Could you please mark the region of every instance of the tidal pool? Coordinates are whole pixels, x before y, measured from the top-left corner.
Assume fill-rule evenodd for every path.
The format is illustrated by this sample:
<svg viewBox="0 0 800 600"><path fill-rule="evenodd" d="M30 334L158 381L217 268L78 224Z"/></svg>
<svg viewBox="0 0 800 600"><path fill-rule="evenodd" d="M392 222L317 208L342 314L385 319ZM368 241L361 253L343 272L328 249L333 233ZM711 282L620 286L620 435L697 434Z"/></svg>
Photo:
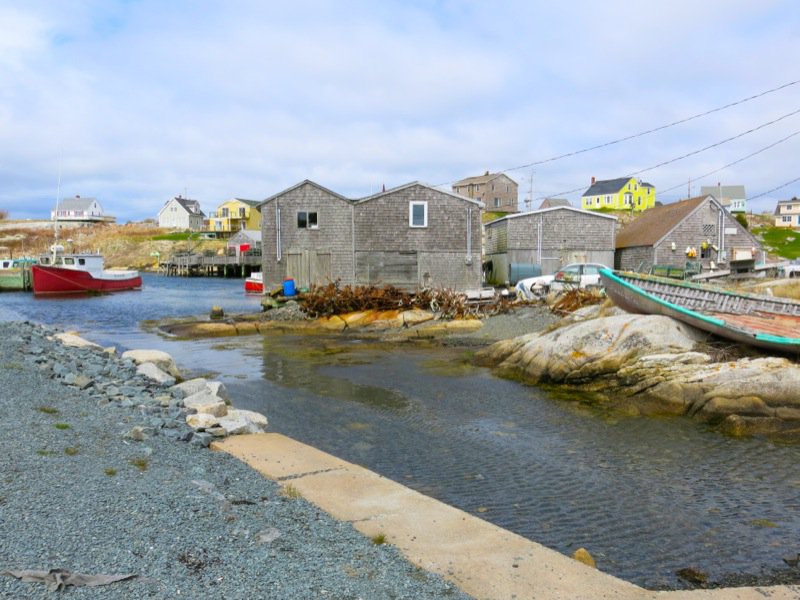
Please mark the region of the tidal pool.
<svg viewBox="0 0 800 600"><path fill-rule="evenodd" d="M231 343L251 361L259 361L259 376L226 381L238 406L267 413L271 428L381 474L568 555L581 546L591 551L600 569L651 589L681 587L676 571L689 566L708 573L712 581L734 573L756 574L786 568L782 559L800 551L800 448L756 440L729 439L686 418L627 418L536 388L496 378L487 370L471 366L469 353L463 349L386 345L344 338L272 337L239 339Z"/></svg>

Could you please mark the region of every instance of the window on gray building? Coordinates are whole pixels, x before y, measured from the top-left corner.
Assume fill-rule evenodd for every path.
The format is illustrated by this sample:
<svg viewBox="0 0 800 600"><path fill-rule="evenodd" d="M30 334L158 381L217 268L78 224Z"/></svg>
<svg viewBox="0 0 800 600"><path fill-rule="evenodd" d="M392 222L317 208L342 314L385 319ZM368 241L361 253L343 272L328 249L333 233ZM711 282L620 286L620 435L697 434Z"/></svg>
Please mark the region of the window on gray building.
<svg viewBox="0 0 800 600"><path fill-rule="evenodd" d="M409 205L409 227L420 227L422 228L427 227L427 202L423 201L412 201Z"/></svg>
<svg viewBox="0 0 800 600"><path fill-rule="evenodd" d="M303 228L314 229L318 228L318 217L317 212L298 211L297 216L297 224L298 228Z"/></svg>

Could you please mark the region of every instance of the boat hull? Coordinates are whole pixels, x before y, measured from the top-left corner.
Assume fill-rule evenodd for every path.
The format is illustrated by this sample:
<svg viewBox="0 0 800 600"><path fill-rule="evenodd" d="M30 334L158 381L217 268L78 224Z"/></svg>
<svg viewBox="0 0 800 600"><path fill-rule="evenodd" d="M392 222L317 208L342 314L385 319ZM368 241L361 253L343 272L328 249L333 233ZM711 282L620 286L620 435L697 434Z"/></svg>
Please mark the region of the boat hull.
<svg viewBox="0 0 800 600"><path fill-rule="evenodd" d="M600 275L607 295L621 308L629 312L645 314L658 314L671 317L699 329L729 340L768 350L794 354L800 353L800 303L771 297L752 294L739 294L706 286L681 282L671 282L661 278L613 272L609 270L601 270Z"/></svg>
<svg viewBox="0 0 800 600"><path fill-rule="evenodd" d="M251 276L246 278L244 286L246 293L263 293L263 274L260 272L255 272L251 274Z"/></svg>
<svg viewBox="0 0 800 600"><path fill-rule="evenodd" d="M263 282L262 282L247 280L245 282L245 291L248 293L263 293Z"/></svg>
<svg viewBox="0 0 800 600"><path fill-rule="evenodd" d="M31 273L30 268L11 268L0 270L0 291L23 291L31 289Z"/></svg>
<svg viewBox="0 0 800 600"><path fill-rule="evenodd" d="M79 294L97 292L101 293L141 289L142 280L138 272L121 272L117 273L106 271L98 275L82 270L40 265L35 265L31 268L33 291L35 295Z"/></svg>

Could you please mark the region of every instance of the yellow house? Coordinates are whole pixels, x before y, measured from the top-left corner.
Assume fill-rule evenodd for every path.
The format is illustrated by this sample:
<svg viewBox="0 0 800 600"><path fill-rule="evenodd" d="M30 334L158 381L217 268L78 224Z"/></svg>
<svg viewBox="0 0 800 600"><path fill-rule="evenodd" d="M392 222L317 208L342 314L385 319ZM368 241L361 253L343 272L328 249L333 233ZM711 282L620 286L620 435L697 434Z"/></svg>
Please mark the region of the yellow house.
<svg viewBox="0 0 800 600"><path fill-rule="evenodd" d="M656 199L655 186L632 177L596 181L593 176L591 185L584 193L581 200L581 208L588 210L596 210L604 208L608 209L642 211L654 207Z"/></svg>
<svg viewBox="0 0 800 600"><path fill-rule="evenodd" d="M244 229L261 231L261 217L258 207L260 201L233 198L220 204L216 210L210 213L207 230L225 235L237 232Z"/></svg>

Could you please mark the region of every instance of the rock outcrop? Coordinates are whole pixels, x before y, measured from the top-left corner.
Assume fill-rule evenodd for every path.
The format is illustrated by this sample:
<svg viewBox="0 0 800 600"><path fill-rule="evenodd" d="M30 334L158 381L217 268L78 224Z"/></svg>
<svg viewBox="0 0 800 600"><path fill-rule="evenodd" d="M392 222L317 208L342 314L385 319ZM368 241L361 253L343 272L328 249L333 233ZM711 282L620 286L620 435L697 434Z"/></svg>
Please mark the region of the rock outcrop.
<svg viewBox="0 0 800 600"><path fill-rule="evenodd" d="M634 415L672 414L690 416L719 426L723 431L735 435L768 434L785 439L800 440L800 366L785 358L773 357L742 358L734 361L714 362L709 354L701 351L701 343L708 335L665 316L620 314L570 323L551 332L532 334L499 342L478 353L477 362L494 367L499 374L531 383L567 386L577 393L585 393L610 406Z"/></svg>

